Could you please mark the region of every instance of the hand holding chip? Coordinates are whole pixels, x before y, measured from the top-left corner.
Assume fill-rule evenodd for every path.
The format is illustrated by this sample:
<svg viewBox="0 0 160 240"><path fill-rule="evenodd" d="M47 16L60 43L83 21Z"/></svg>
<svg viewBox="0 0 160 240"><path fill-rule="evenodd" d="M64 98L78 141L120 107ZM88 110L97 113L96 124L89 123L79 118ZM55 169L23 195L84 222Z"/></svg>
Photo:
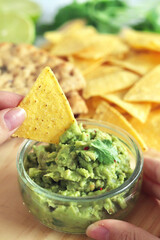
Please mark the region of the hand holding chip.
<svg viewBox="0 0 160 240"><path fill-rule="evenodd" d="M1 144L10 137L17 128L21 125L25 118L25 111L17 106L19 103L23 98L23 96L17 94L6 92L0 91L0 144Z"/></svg>
<svg viewBox="0 0 160 240"><path fill-rule="evenodd" d="M132 240L137 240L141 239L150 240L156 240L160 239L156 237L138 227L124 221L109 219L111 220L102 220L95 223L89 226L86 232L87 235L93 239L100 240L117 240L121 239L121 240L125 239ZM144 161L144 173L143 190L148 194L158 199L160 199L160 162L159 160L151 159L146 158Z"/></svg>

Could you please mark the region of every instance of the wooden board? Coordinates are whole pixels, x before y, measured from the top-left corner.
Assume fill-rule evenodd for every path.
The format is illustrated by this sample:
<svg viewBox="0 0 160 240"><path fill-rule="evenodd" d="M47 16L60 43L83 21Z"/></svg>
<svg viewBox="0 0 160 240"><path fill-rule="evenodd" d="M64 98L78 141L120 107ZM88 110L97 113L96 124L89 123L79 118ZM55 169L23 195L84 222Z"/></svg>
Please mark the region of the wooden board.
<svg viewBox="0 0 160 240"><path fill-rule="evenodd" d="M43 240L89 240L89 238L84 235L73 235L61 233L49 229L41 224L27 211L26 207L22 203L22 199L19 190L17 181L16 160L16 156L18 148L22 141L21 139L12 139L0 146L0 240L36 240L34 239ZM140 198L132 213L128 216L127 220L132 223L147 230L151 233L157 236L160 236L160 202L144 194L141 194ZM155 152L150 150L147 155L160 159L160 153Z"/></svg>

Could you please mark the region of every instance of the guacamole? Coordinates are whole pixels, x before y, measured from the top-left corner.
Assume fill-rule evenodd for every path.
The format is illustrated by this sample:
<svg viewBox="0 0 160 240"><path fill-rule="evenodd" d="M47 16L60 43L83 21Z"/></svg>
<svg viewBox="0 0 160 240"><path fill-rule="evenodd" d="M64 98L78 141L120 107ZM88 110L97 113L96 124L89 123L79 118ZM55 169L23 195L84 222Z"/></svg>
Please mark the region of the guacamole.
<svg viewBox="0 0 160 240"><path fill-rule="evenodd" d="M31 152L26 157L24 161L24 166L27 173L32 180L41 187L52 193L54 193L65 196L77 197L84 198L82 197L94 196L108 192L123 184L131 175L133 171L130 166L130 158L127 149L120 139L113 135L103 132L98 129L85 129L82 124L77 124L75 123L61 136L59 144L38 145L34 145ZM55 228L51 225L58 225L61 230L65 230L66 225L70 227L76 223L78 228L77 232L84 232L84 229L91 223L106 217L106 215L111 215L116 213L118 209L124 209L127 205L124 196L125 192L117 196L99 201L95 200L90 203L86 203L82 204L72 201L62 204L57 201L53 201L42 195L35 195L32 203L44 205L43 211L35 214L41 214L41 218L44 218L44 221L50 222L50 227ZM29 198L27 200L32 212L37 211L34 207L32 208Z"/></svg>

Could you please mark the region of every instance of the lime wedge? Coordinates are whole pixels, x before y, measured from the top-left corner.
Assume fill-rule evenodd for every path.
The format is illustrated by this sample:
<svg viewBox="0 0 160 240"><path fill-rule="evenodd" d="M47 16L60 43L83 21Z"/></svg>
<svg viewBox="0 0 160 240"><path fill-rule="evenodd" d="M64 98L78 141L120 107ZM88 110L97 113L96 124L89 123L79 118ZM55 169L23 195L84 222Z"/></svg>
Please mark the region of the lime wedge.
<svg viewBox="0 0 160 240"><path fill-rule="evenodd" d="M36 21L39 17L41 13L41 10L40 6L36 3L29 0L0 0L0 9L3 13L4 11L15 12L21 14L25 14L31 18L32 18L33 21Z"/></svg>
<svg viewBox="0 0 160 240"><path fill-rule="evenodd" d="M23 43L31 43L34 41L35 35L35 26L33 22L29 17L14 13L10 12L0 12L0 42L4 42Z"/></svg>

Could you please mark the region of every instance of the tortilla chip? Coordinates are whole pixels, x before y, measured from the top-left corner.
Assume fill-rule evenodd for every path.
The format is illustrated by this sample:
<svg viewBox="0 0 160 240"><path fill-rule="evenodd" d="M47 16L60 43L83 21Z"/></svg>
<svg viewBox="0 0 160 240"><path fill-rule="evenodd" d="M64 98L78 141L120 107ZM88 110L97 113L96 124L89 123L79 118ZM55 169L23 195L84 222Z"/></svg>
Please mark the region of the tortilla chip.
<svg viewBox="0 0 160 240"><path fill-rule="evenodd" d="M138 119L143 123L145 122L147 118L151 108L151 103L130 103L123 100L124 97L128 90L121 90L123 91L116 92L112 94L101 95L103 97L109 101L116 104L120 107L124 109L127 112L134 117Z"/></svg>
<svg viewBox="0 0 160 240"><path fill-rule="evenodd" d="M151 111L151 112L148 117L147 121L143 124L136 119L131 117L130 122L135 129L137 130L140 135L144 140L149 147L152 148L156 149L156 150L160 151L160 109L156 109L158 110Z"/></svg>
<svg viewBox="0 0 160 240"><path fill-rule="evenodd" d="M152 50L160 52L160 34L156 33L147 32L137 31L136 31L132 29L124 29L121 34L124 40L132 47L136 49L141 49Z"/></svg>
<svg viewBox="0 0 160 240"><path fill-rule="evenodd" d="M86 104L88 109L88 111L85 115L85 113L80 114L79 118L86 118L90 119L90 118L92 119L95 113L97 107L103 100L103 98L99 97L92 97L86 100Z"/></svg>
<svg viewBox="0 0 160 240"><path fill-rule="evenodd" d="M107 60L108 62L124 68L128 70L132 71L138 74L143 75L150 71L152 69L157 65L160 64L160 54L152 52L133 52L123 59L119 59L114 57L112 57Z"/></svg>
<svg viewBox="0 0 160 240"><path fill-rule="evenodd" d="M106 102L105 103L104 101L100 103L96 110L96 112L94 115L94 119L105 121L113 124L125 130L135 138L138 142L142 148L142 150L147 150L147 147L145 143L142 138L141 138L139 134L125 118L117 110L112 107Z"/></svg>
<svg viewBox="0 0 160 240"><path fill-rule="evenodd" d="M75 19L70 21L69 21L60 26L60 29L59 27L58 31L62 31L66 33L66 32L70 32L71 33L76 31L80 31L79 30L84 28L89 26L86 26L86 21L83 19ZM89 27L90 28L90 25Z"/></svg>
<svg viewBox="0 0 160 240"><path fill-rule="evenodd" d="M79 30L78 30L74 32L68 32L65 34L64 32L62 39L54 46L53 44L53 48L50 51L51 54L58 56L66 56L74 54L80 51L89 46L94 42L97 40L97 35L96 31L93 27L89 26ZM86 40L87 38L87 42Z"/></svg>
<svg viewBox="0 0 160 240"><path fill-rule="evenodd" d="M151 109L152 110L154 110L159 108L160 110L160 104L158 103L152 103L151 106L152 104Z"/></svg>
<svg viewBox="0 0 160 240"><path fill-rule="evenodd" d="M96 71L90 73L85 76L86 82L86 86L83 91L83 97L87 99L88 98L94 96L101 96L101 95L121 90L129 87L133 84L139 79L138 75L137 75L126 70L122 69L119 67L103 65L97 68Z"/></svg>
<svg viewBox="0 0 160 240"><path fill-rule="evenodd" d="M79 30L80 29L84 28L85 24L85 21L80 19L77 20L71 21L70 21L62 25L59 29L55 31L51 31L45 32L44 36L47 40L53 44L56 44L61 41L64 36L64 34L69 34L74 33L74 32Z"/></svg>
<svg viewBox="0 0 160 240"><path fill-rule="evenodd" d="M63 32L57 31L52 31L50 32L46 32L44 35L44 36L47 40L53 44L58 44L58 42L59 42L62 40L63 36ZM53 46L54 45L50 45L50 50Z"/></svg>
<svg viewBox="0 0 160 240"><path fill-rule="evenodd" d="M123 115L128 114L125 110L117 105L110 103L108 103L120 113ZM113 105L111 105L111 104L112 104Z"/></svg>
<svg viewBox="0 0 160 240"><path fill-rule="evenodd" d="M72 112L68 102L59 84L50 68L46 66L42 71L28 94L22 101L18 106L26 110L27 118L19 128L14 134L13 136L15 136L32 139L38 141L52 143L59 143L59 138L70 126L75 120Z"/></svg>
<svg viewBox="0 0 160 240"><path fill-rule="evenodd" d="M85 59L97 59L102 58L105 56L112 55L120 55L125 54L129 51L129 47L118 37L114 35L108 34L102 35L99 34L95 42L94 42L90 45L81 51L80 51L77 53L75 53L77 56ZM88 39L87 40L88 42Z"/></svg>
<svg viewBox="0 0 160 240"><path fill-rule="evenodd" d="M124 100L128 101L139 102L155 102L160 103L160 64L153 69L153 70L148 73L143 77L128 91L124 97Z"/></svg>
<svg viewBox="0 0 160 240"><path fill-rule="evenodd" d="M84 59L74 56L71 61L83 74L84 75L85 75L91 72L96 70L97 67L101 65L101 63L105 61L103 58L95 60L93 59Z"/></svg>

